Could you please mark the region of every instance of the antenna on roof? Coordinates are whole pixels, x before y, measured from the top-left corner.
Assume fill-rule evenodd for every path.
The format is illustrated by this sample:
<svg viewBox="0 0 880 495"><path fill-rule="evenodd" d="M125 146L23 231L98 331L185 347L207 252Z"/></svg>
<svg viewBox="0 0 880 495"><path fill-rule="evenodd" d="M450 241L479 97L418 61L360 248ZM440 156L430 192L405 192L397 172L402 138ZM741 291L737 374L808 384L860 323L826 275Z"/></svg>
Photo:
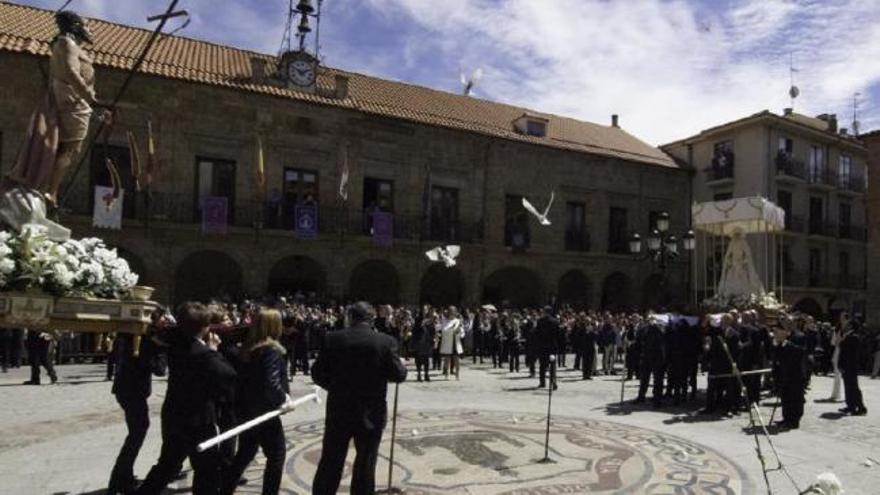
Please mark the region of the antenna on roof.
<svg viewBox="0 0 880 495"><path fill-rule="evenodd" d="M854 135L858 138L859 133L860 123L858 119L858 99L861 95L860 91L853 94L853 113L852 130Z"/></svg>
<svg viewBox="0 0 880 495"><path fill-rule="evenodd" d="M483 76L483 72L482 68L478 68L473 71L469 80L465 75L462 69L460 67L460 78L462 85L462 94L465 96L471 96L473 89Z"/></svg>
<svg viewBox="0 0 880 495"><path fill-rule="evenodd" d="M789 94L791 101L791 107L793 111L795 99L799 96L800 92L799 88L794 84L794 74L800 71L794 67L793 60L793 52L790 52L790 62L789 66L790 78L790 85Z"/></svg>

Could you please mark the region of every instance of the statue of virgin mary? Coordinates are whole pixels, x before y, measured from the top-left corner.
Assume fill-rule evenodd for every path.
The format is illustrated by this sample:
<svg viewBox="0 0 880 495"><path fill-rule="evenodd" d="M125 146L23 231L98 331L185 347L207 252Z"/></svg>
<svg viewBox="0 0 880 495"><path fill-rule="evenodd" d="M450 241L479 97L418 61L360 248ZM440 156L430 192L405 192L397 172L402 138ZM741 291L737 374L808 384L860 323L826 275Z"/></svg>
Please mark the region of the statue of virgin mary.
<svg viewBox="0 0 880 495"><path fill-rule="evenodd" d="M753 294L758 295L765 293L765 289L761 280L758 275L754 265L750 248L742 230L737 229L733 233L723 262L722 273L717 289L716 294L724 298Z"/></svg>

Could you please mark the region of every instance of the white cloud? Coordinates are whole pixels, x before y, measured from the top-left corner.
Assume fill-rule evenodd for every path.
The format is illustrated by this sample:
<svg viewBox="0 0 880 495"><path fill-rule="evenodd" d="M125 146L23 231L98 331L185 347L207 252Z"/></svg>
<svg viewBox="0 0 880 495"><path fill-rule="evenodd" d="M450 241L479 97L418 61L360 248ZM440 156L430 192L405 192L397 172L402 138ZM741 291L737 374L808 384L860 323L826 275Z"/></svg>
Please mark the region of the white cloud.
<svg viewBox="0 0 880 495"><path fill-rule="evenodd" d="M859 0L841 2L753 0L732 2L729 9L712 11L692 2L652 0L617 2L570 0L547 2L517 0L508 2L472 1L369 0L373 8L402 13L434 35L449 40L446 56L483 64L488 73L480 91L500 100L602 123L613 113L621 114L622 125L636 135L657 145L767 108L779 112L788 105L788 54L793 51L801 94L795 107L803 113L838 113L842 123L851 118L851 95L858 90L865 95L880 79L880 21L875 1ZM878 124L873 106L862 101L866 124ZM410 43L423 43L411 36Z"/></svg>

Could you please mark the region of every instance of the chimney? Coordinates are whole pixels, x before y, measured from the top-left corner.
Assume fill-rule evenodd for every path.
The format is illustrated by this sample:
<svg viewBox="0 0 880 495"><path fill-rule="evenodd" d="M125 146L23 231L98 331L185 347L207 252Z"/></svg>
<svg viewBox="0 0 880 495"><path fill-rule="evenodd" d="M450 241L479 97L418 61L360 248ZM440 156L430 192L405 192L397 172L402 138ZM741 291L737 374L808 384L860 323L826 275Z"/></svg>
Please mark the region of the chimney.
<svg viewBox="0 0 880 495"><path fill-rule="evenodd" d="M349 78L343 75L337 74L335 77L335 97L338 99L344 99L348 97L349 89Z"/></svg>
<svg viewBox="0 0 880 495"><path fill-rule="evenodd" d="M618 114L612 114L611 119L612 123L612 127L619 128L619 121Z"/></svg>
<svg viewBox="0 0 880 495"><path fill-rule="evenodd" d="M263 58L259 57L251 57L252 81L257 84L265 84L267 77L266 69L267 65L267 61Z"/></svg>
<svg viewBox="0 0 880 495"><path fill-rule="evenodd" d="M840 128L839 133L842 136L848 136L848 129L846 128Z"/></svg>
<svg viewBox="0 0 880 495"><path fill-rule="evenodd" d="M838 129L838 124L837 115L835 114L831 114L829 115L828 124L828 131L832 133L837 133Z"/></svg>
<svg viewBox="0 0 880 495"><path fill-rule="evenodd" d="M785 115L783 116L791 116L793 113L793 108L789 107L788 108L784 108L783 114Z"/></svg>

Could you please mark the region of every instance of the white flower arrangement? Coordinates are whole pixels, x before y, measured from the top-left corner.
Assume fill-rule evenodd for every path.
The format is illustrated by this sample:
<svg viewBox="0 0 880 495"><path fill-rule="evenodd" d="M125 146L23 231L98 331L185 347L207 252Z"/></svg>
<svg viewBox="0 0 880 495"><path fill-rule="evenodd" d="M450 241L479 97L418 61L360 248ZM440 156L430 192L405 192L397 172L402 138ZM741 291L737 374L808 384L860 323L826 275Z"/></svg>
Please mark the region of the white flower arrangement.
<svg viewBox="0 0 880 495"><path fill-rule="evenodd" d="M702 302L705 309L717 311L724 311L732 309L745 310L778 311L786 310L786 306L777 299L775 293L771 291L758 294L752 294L724 297L718 295L708 298Z"/></svg>
<svg viewBox="0 0 880 495"><path fill-rule="evenodd" d="M109 298L124 298L137 283L138 276L131 271L127 262L118 256L116 250L107 248L100 239L92 238L55 242L48 238L45 227L29 224L17 235L0 231L0 290L39 289L56 296L79 296Z"/></svg>

